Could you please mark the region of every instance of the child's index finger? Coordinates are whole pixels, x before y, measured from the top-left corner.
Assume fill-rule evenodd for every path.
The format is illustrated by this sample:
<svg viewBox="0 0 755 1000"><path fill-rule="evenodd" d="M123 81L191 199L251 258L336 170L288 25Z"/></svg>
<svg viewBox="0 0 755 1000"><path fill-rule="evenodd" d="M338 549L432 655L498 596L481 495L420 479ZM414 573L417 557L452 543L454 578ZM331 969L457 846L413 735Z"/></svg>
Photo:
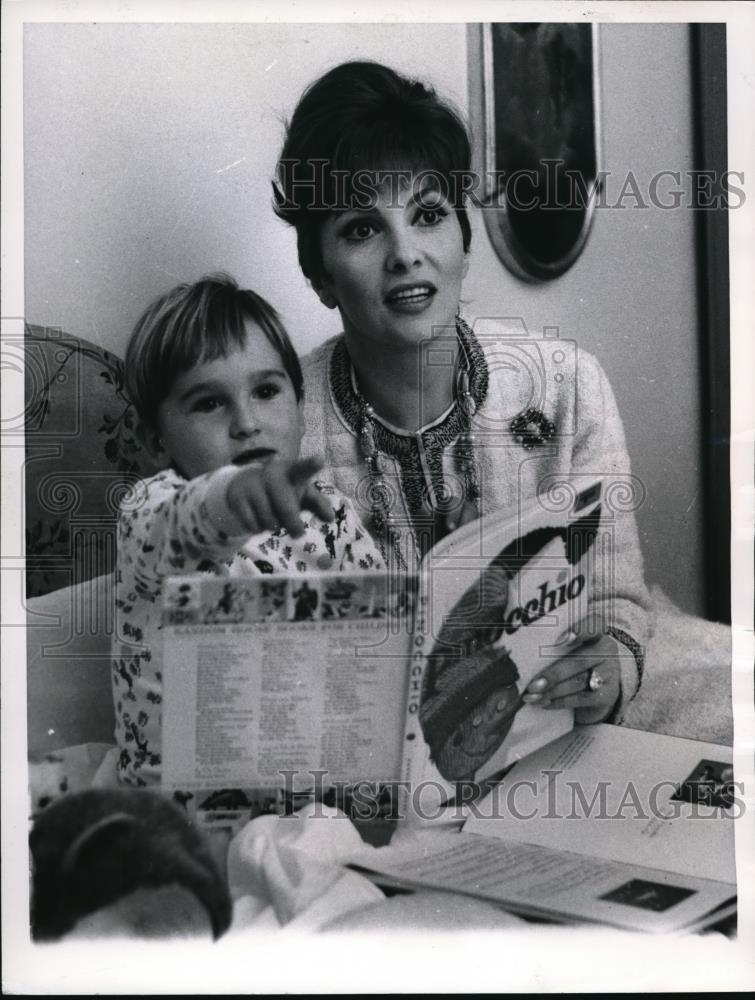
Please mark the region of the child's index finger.
<svg viewBox="0 0 755 1000"><path fill-rule="evenodd" d="M331 504L327 498L315 486L309 485L305 491L301 501L301 505L303 509L308 509L324 522L332 522L335 518L335 513Z"/></svg>
<svg viewBox="0 0 755 1000"><path fill-rule="evenodd" d="M320 458L314 457L305 457L292 462L287 471L287 477L291 485L296 488L303 486L318 472L323 468L323 462Z"/></svg>

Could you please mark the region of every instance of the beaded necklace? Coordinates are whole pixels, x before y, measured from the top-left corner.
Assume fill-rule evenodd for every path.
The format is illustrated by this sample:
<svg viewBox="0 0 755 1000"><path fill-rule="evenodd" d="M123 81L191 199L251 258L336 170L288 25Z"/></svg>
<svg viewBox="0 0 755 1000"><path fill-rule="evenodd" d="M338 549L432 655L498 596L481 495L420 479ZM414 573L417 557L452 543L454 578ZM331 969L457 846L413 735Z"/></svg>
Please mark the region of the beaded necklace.
<svg viewBox="0 0 755 1000"><path fill-rule="evenodd" d="M480 486L474 455L475 436L471 429L471 421L478 407L470 390L470 379L472 372L472 360L467 345L472 338L472 332L461 316L456 316L456 329L459 349L454 388L454 401L449 415L457 411L461 429L455 445L455 462L463 487L464 494L460 517L464 519L479 516ZM358 438L370 479L369 494L373 524L384 541L380 546L387 559L387 548L391 547L399 566L406 566L400 547L402 531L391 508L391 490L385 481L385 457L376 444L376 426L379 419L373 407L363 396L359 388L353 367L351 365L351 384L358 406ZM431 499L432 506L440 513L447 507L450 495L446 490L435 491ZM455 524L449 516L445 524L450 531ZM475 513L470 515L470 505Z"/></svg>

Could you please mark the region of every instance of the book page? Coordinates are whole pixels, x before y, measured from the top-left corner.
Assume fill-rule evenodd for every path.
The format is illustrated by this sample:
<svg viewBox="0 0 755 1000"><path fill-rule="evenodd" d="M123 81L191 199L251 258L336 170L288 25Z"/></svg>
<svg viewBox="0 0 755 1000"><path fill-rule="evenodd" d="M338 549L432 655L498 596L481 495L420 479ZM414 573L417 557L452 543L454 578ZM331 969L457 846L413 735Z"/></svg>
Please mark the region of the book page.
<svg viewBox="0 0 755 1000"><path fill-rule="evenodd" d="M422 566L418 616L412 654L423 680L411 691L405 743L411 756L406 773L414 787L433 781L439 799L453 797L455 783L485 781L529 753L572 729L572 710L546 711L521 701L529 682L548 664L569 652L568 632L588 614L590 594L606 530L600 520L601 482L593 481L557 511L538 498L516 517L494 515L475 520L446 538L429 553Z"/></svg>
<svg viewBox="0 0 755 1000"><path fill-rule="evenodd" d="M682 877L654 869L531 845L485 838L463 833L435 833L401 847L382 848L355 861L361 868L389 877L375 880L380 884L425 887L450 890L502 903L517 912L564 920L585 920L626 928L659 931L679 929L703 919L710 911L732 899L734 887L693 876Z"/></svg>
<svg viewBox="0 0 755 1000"><path fill-rule="evenodd" d="M402 730L406 690L407 607L389 606L388 588L384 577L363 574L239 580L198 577L172 578L165 590L164 636L163 785L174 788L273 787L285 784L294 789L356 780L395 780L399 774Z"/></svg>
<svg viewBox="0 0 755 1000"><path fill-rule="evenodd" d="M589 848L591 857L641 865L679 874L735 883L733 820L745 806L733 781L731 748L607 725L583 726L518 763L484 801L469 807L472 813L464 828L468 832L504 840L581 853Z"/></svg>

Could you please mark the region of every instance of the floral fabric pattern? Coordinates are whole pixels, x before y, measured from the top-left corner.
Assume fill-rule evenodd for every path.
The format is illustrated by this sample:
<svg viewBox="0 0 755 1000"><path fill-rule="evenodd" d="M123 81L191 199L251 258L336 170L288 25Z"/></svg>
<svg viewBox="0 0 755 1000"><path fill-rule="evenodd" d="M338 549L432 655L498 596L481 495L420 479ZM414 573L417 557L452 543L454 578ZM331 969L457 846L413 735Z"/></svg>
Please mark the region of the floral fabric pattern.
<svg viewBox="0 0 755 1000"><path fill-rule="evenodd" d="M136 481L157 471L154 462L141 446L135 432L136 414L124 391L123 360L96 345L52 328L26 325L23 346L25 393L23 427L26 437L25 483L27 596L32 598L113 570L119 495Z"/></svg>

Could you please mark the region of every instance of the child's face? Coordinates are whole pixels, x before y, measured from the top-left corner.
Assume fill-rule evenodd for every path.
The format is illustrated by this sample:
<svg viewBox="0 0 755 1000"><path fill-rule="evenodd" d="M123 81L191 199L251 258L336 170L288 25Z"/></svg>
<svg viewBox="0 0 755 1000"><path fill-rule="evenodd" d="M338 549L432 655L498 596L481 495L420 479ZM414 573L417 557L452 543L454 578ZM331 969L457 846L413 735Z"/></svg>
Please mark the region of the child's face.
<svg viewBox="0 0 755 1000"><path fill-rule="evenodd" d="M263 466L272 460L292 461L298 457L303 430L303 414L292 383L277 351L257 325L247 320L245 345L231 351L225 356L202 362L177 376L168 395L159 408L155 447L159 455L165 455L181 474L190 479L228 464Z"/></svg>

